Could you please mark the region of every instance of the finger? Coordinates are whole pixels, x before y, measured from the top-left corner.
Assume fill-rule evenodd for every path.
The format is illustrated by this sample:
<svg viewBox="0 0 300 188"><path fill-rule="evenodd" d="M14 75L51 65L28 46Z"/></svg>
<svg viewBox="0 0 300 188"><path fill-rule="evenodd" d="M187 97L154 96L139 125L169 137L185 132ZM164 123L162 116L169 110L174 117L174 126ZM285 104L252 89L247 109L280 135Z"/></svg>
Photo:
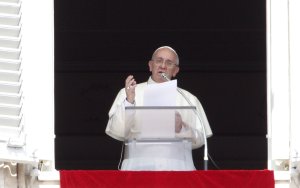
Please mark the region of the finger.
<svg viewBox="0 0 300 188"><path fill-rule="evenodd" d="M128 89L135 88L135 87L137 83L133 78L132 80L131 80L127 83L125 87L127 88L125 89Z"/></svg>
<svg viewBox="0 0 300 188"><path fill-rule="evenodd" d="M131 86L130 87L130 88L135 89L137 85L135 84Z"/></svg>
<svg viewBox="0 0 300 188"><path fill-rule="evenodd" d="M133 77L134 76L130 75L126 78L125 82L125 86L126 84L127 86L130 81L131 79L132 81Z"/></svg>
<svg viewBox="0 0 300 188"><path fill-rule="evenodd" d="M128 86L132 86L136 84L136 81L133 79L129 81Z"/></svg>

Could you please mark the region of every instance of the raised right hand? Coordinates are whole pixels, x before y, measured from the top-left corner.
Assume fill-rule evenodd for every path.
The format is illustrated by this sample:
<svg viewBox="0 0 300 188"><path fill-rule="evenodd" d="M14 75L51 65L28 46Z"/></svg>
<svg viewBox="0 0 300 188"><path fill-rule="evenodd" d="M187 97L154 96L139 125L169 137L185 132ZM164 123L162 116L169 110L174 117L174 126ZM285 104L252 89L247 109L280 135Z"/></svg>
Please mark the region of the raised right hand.
<svg viewBox="0 0 300 188"><path fill-rule="evenodd" d="M133 76L131 75L130 75L126 78L125 83L126 99L129 102L133 104L135 99L135 88L137 83L136 82Z"/></svg>

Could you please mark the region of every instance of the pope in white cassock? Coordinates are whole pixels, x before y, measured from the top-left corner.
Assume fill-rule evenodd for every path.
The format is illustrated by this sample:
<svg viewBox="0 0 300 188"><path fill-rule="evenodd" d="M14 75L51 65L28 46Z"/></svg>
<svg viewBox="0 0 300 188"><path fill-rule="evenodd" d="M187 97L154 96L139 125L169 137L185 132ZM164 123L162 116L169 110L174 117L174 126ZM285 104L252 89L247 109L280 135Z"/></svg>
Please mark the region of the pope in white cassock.
<svg viewBox="0 0 300 188"><path fill-rule="evenodd" d="M106 129L106 133L110 136L118 140L127 142L125 149L124 161L123 159L121 170L190 170L195 170L191 150L201 147L204 143L204 136L209 137L213 134L203 108L198 99L188 91L178 88L176 98L176 106L196 106L197 116L194 126L187 131L190 122L184 114L176 113L176 125L175 130L177 138L183 137L188 133L193 138L188 141L176 142L171 142L167 144L155 143L148 142L144 144L138 144L128 143L127 141L128 137L126 135L131 131L130 127L125 125L125 107L136 106L143 106L143 100L145 88L150 84L163 83L175 77L179 71L179 58L175 50L168 46L164 46L155 50L150 61L148 62L149 70L152 73L147 82L137 84L137 83L132 75L128 76L125 81L125 86L118 94L109 112L109 120ZM204 127L205 133L204 135L202 125ZM168 78L165 78L161 75L164 75ZM129 152L134 153L134 155L129 153Z"/></svg>

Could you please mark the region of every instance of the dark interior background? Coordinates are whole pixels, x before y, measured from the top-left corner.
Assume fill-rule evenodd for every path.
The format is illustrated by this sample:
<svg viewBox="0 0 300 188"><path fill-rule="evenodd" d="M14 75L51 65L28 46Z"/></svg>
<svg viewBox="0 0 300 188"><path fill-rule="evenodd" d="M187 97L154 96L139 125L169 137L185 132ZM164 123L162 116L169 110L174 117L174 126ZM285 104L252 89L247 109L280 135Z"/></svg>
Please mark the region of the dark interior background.
<svg viewBox="0 0 300 188"><path fill-rule="evenodd" d="M179 86L190 91L199 98L207 114L214 136L208 139L208 149L210 155L221 169L267 169L267 146L266 135L267 131L266 102L266 10L265 1L259 0L208 0L198 1L188 0L184 1L176 0L133 0L129 1L119 0L55 0L55 153L56 169L117 169L119 161L122 143L107 136L104 131L108 120L108 112L118 91L124 86L124 80L128 74L133 74L138 82L142 82L148 79L149 75L147 63L156 48L163 45L170 45L179 53L181 70L177 78ZM203 148L193 151L195 164L198 169L203 169ZM210 160L208 169L217 169Z"/></svg>

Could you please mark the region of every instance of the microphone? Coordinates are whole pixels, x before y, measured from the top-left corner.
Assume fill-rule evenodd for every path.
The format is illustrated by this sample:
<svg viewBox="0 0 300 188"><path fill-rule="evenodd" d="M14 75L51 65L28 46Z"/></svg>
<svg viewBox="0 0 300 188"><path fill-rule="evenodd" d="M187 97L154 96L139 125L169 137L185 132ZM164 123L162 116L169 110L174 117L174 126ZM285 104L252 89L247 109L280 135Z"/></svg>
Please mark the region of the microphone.
<svg viewBox="0 0 300 188"><path fill-rule="evenodd" d="M204 170L207 170L208 168L208 151L207 140L205 128L203 123L201 119L201 117L198 111L197 110L193 110L199 120L201 125L204 138ZM177 91L181 94L188 103L190 106L194 106L191 102L183 92L180 88L177 87ZM170 81L170 80L165 73L161 73L161 75L165 80Z"/></svg>
<svg viewBox="0 0 300 188"><path fill-rule="evenodd" d="M165 73L161 73L161 75L165 80L170 81L170 80Z"/></svg>

